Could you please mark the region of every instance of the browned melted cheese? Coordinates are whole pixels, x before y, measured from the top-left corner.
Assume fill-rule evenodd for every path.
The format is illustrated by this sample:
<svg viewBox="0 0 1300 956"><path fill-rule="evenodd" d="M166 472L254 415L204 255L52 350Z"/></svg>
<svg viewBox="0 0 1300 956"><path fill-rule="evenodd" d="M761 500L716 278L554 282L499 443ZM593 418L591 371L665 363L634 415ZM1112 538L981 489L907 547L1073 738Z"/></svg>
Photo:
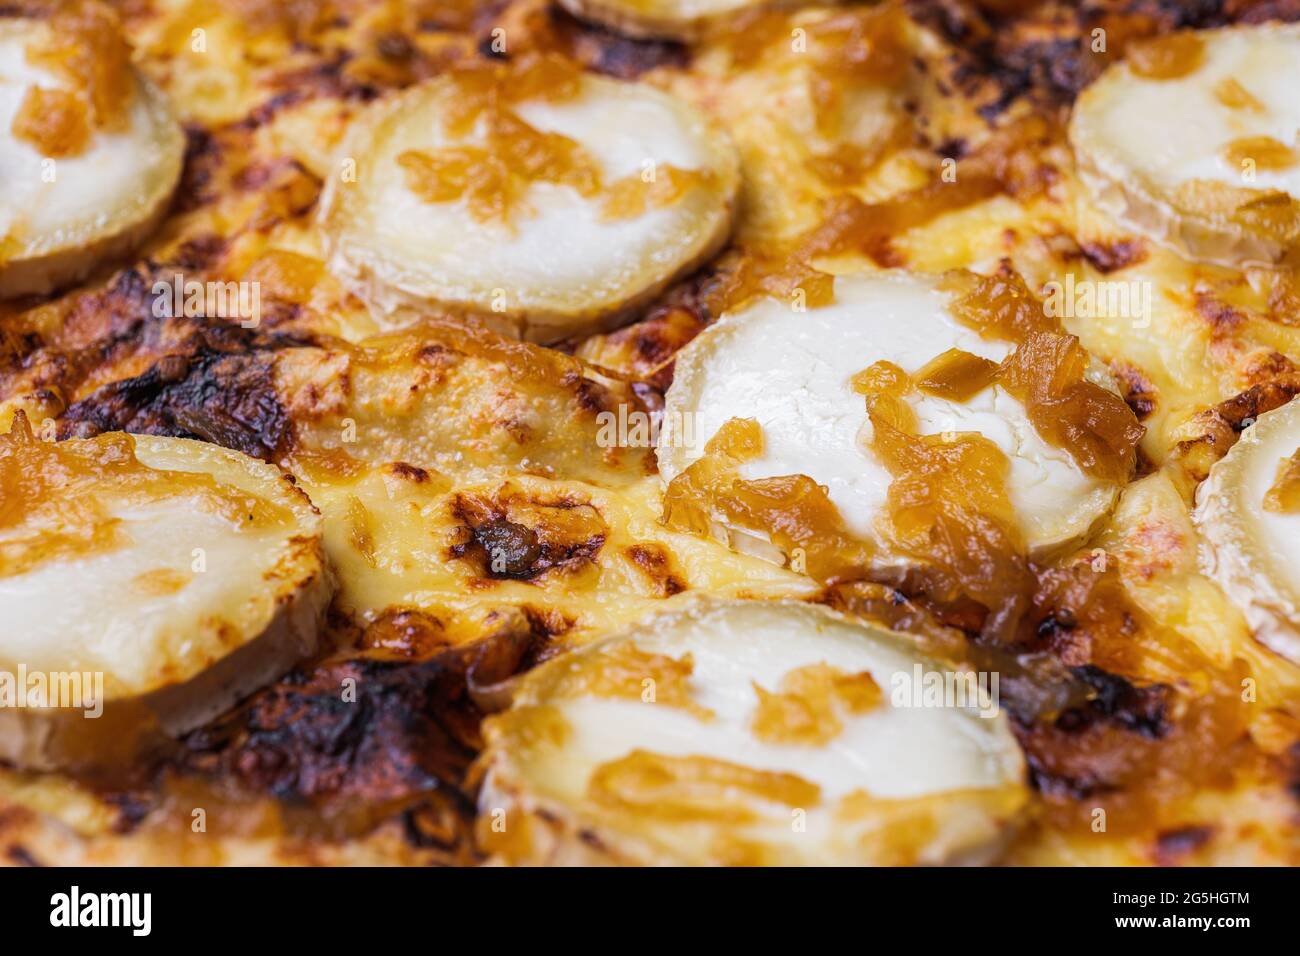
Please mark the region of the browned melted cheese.
<svg viewBox="0 0 1300 956"><path fill-rule="evenodd" d="M1228 597L1199 573L1188 505L1196 484L1253 418L1300 393L1295 272L1258 274L1189 265L1102 219L1082 197L1060 121L1077 89L1121 55L1143 75L1172 78L1196 66L1196 45L1173 30L1227 17L1278 15L1279 6L1244 4L1214 15L1162 3L1104 14L1111 50L1091 54L1092 9L1053 0L993 15L971 4L958 25L937 2L745 15L691 49L596 31L536 0L497 3L154 0L121 6L122 29L143 71L168 94L191 139L177 204L135 261L53 300L0 305L0 430L19 413L65 437L119 430L198 437L286 465L322 512L341 583L332 619L336 649L195 734L160 767L135 767L110 784L0 772L0 858L41 862L477 862L493 837L471 827L479 718L508 700L510 676L693 590L750 597L808 595L808 580L705 538L716 508L804 554L828 604L916 632L927 647L1000 673L1037 797L1004 862L1149 864L1256 860L1294 864L1300 670L1256 645ZM333 152L358 105L455 68L488 78L515 67L537 53L539 91L560 96L577 68L648 81L693 101L725 126L740 147L747 184L733 248L612 332L552 350L510 341L446 315L385 335L323 267L314 221L323 183L340 173ZM971 322L1019 345L998 376L1024 400L1041 432L1097 474L1133 476L1110 523L1078 552L1039 566L1028 560L1008 524L1001 454L969 435L948 444L910 433L896 388L958 394L985 386L994 370L965 356L941 356L910 379L880 368L861 382L881 452L895 473L888 508L898 541L935 570L883 583L863 578L871 553L848 534L823 490L803 475L744 482L735 469L762 446L758 424L733 420L661 500L652 449L601 441L603 415L656 414L678 350L719 313L757 295L827 302L836 270L876 264L934 272L988 266L1004 258L1025 284L977 287ZM742 792L795 808L821 799L808 781L736 765L636 752L593 778L593 796L609 808L698 820ZM37 54L86 96L23 109L24 134L67 156L122 114L117 72L87 73L128 55L93 4L74 4L65 43ZM581 157L527 135L477 156L410 157L410 175L431 197L480 196L483 216L508 215L511 176L583 176ZM796 686L761 687L771 733L825 737L844 708L870 706L867 683L817 674ZM213 317L156 315L151 288L179 271L188 279L261 282L262 324L251 330ZM1049 280L1146 282L1153 292L1151 323L1075 314L1042 328L1032 310ZM690 660L628 660L612 693L642 695L651 679L659 702L689 708ZM5 489L36 479L77 484L82 464L45 465L54 452L14 432L0 465ZM1291 202L1245 190L1222 213L1287 236L1300 227ZM633 215L684 187L661 168L656 184L610 184L610 216ZM1145 424L1086 382L1081 347L1115 369ZM898 108L865 139L850 136L861 96L880 95ZM564 734L554 715L511 713L537 736ZM496 26L505 29L512 68L481 56ZM1231 109L1254 109L1250 93L1226 82L1217 95ZM899 806L898 827L934 825L922 806ZM190 809L208 807L208 833L190 833ZM354 679L357 707L339 706L339 687Z"/></svg>

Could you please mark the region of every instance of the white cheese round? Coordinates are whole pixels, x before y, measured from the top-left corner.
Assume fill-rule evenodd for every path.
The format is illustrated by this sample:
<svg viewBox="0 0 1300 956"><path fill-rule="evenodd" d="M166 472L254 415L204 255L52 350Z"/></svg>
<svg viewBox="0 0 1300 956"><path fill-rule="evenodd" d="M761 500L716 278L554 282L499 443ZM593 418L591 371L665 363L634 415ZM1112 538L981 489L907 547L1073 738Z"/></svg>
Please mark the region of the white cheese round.
<svg viewBox="0 0 1300 956"><path fill-rule="evenodd" d="M678 357L673 385L667 394L658 452L661 475L667 483L702 455L707 443L730 418L754 418L763 429L763 455L741 465L740 474L746 480L803 473L825 487L851 532L887 549L880 525L892 476L865 443L871 432L864 397L852 389L851 378L878 361L889 361L912 373L948 349L957 348L997 362L1013 349L1010 342L986 339L957 321L948 310L949 294L940 289L937 278L897 272L836 277L833 304L801 312L773 299L760 299L727 316L696 338ZM1010 460L1008 492L1030 550L1051 552L1083 537L1113 505L1118 487L1084 474L1066 450L1048 444L1037 433L1020 402L996 385L960 402L914 392L906 398L916 412L921 434L979 432L1000 448ZM1096 369L1093 378L1104 384L1105 377Z"/></svg>
<svg viewBox="0 0 1300 956"><path fill-rule="evenodd" d="M1300 449L1300 402L1294 401L1267 413L1243 431L1237 444L1215 465L1197 491L1194 519L1205 541L1200 554L1204 571L1218 582L1242 610L1258 641L1280 654L1300 664L1300 514L1265 508L1265 498L1278 478L1280 466Z"/></svg>
<svg viewBox="0 0 1300 956"><path fill-rule="evenodd" d="M743 863L847 865L976 861L995 853L1025 798L1023 758L997 707L997 687L972 674L966 698L923 689L955 674L916 653L908 637L861 624L812 604L696 598L628 630L550 661L524 678L508 714L489 720L479 820L491 843L494 818L503 856L511 862ZM788 693L793 678L811 671L878 688L878 698L854 709L843 700L831 703L834 723L809 739L790 739L763 722L761 695ZM608 781L621 770L629 774L612 790ZM806 714L794 700L794 724Z"/></svg>
<svg viewBox="0 0 1300 956"><path fill-rule="evenodd" d="M539 132L560 134L576 142L598 166L603 188L587 197L568 185L531 181L509 222L480 221L463 198L432 203L413 192L398 157L413 150L433 155L446 148L482 145L483 121L462 136L449 133L444 120L460 94L452 78L436 78L376 107L354 127L340 154L340 164L356 161L356 182L331 179L322 204L332 267L385 318L409 305L435 303L469 309L508 332L544 342L605 327L624 318L627 309L657 294L670 282L716 252L728 237L739 179L737 154L726 134L688 104L648 86L583 75L578 95L557 101L527 100L513 107L517 116ZM667 206L652 206L638 215L610 218L604 214L611 184L633 177L667 176L666 167L708 175Z"/></svg>

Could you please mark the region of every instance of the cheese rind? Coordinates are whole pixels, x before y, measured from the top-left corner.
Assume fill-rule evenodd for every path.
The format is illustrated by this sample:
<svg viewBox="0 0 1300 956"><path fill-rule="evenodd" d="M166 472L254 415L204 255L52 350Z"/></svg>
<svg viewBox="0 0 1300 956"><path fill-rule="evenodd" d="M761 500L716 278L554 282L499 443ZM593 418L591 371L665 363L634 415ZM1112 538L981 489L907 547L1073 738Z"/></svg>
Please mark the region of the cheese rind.
<svg viewBox="0 0 1300 956"><path fill-rule="evenodd" d="M506 832L496 844L505 860L517 863L597 862L690 864L753 863L841 865L970 862L988 859L998 849L1025 798L1023 757L996 707L996 694L961 701L915 697L931 673L943 680L942 666L917 654L908 637L861 624L820 607L789 601L731 601L696 597L611 637L550 661L523 678L510 711L486 724L485 777L479 804L481 827L492 845L491 819L506 819ZM835 674L847 686L880 689L853 706L841 700L826 740L796 743L774 738L759 716L763 695L789 691L791 674ZM618 779L620 771L640 765L659 769ZM715 785L727 799L711 802Z"/></svg>
<svg viewBox="0 0 1300 956"><path fill-rule="evenodd" d="M1263 156L1245 166L1229 147L1266 138L1295 151L1300 127L1300 103L1294 92L1300 85L1300 25L1264 25L1197 32L1204 52L1200 65L1182 77L1158 79L1137 76L1125 61L1112 66L1078 98L1068 132L1082 176L1099 206L1118 220L1190 258L1229 266L1276 263L1295 247L1297 239L1252 227L1248 222L1204 208L1216 195L1226 203L1234 190L1273 191L1300 202L1300 163L1273 169ZM1203 208L1191 208L1184 192L1197 180L1204 194Z"/></svg>
<svg viewBox="0 0 1300 956"><path fill-rule="evenodd" d="M1241 437L1224 458L1216 462L1197 491L1194 518L1204 540L1199 557L1204 572L1220 584L1243 613L1257 640L1277 653L1300 665L1300 513L1287 513L1264 508L1265 497L1277 478L1279 466L1300 448L1300 402L1294 401L1261 416L1241 433Z"/></svg>
<svg viewBox="0 0 1300 956"><path fill-rule="evenodd" d="M453 78L436 78L377 106L356 123L342 149L340 163L353 160L359 169L356 183L331 177L321 204L331 269L360 294L382 319L401 323L403 309L436 304L473 311L498 329L530 340L547 341L606 328L625 320L628 310L660 293L668 283L712 256L728 238L739 182L739 160L727 135L689 104L646 85L583 75L576 97L554 101L527 100L513 107L519 118L541 133L558 133L577 143L596 163L604 186L588 197L568 185L532 181L510 222L478 221L464 199L430 203L413 192L398 158L412 151L433 155L442 149L478 144L482 124L464 135L449 133L444 122L459 93ZM610 184L633 177L667 176L666 167L700 174L700 179L667 205L650 207L637 215L612 217L605 213Z"/></svg>
<svg viewBox="0 0 1300 956"><path fill-rule="evenodd" d="M870 430L863 396L852 390L852 376L885 359L912 373L949 348L956 348L998 362L1013 348L1010 342L985 339L953 318L948 309L949 296L934 277L893 272L836 277L834 304L801 312L773 299L761 299L726 317L696 338L678 357L673 385L667 394L658 451L660 471L666 484L702 455L706 443L729 418L755 418L763 430L764 454L741 466L741 477L751 479L805 473L826 488L850 530L888 552L880 524L892 476L866 445ZM961 403L914 392L909 398L923 434L979 431L1010 458L1008 490L1028 547L1038 553L1054 552L1082 539L1113 505L1118 487L1085 475L1065 450L1047 444L1032 426L1022 404L996 385ZM732 544L770 554L774 548L728 530ZM1095 365L1089 379L1113 389L1104 370Z"/></svg>
<svg viewBox="0 0 1300 956"><path fill-rule="evenodd" d="M0 673L40 675L52 685L63 674L77 686L81 700L64 695L41 702L20 688L16 707L0 708L0 758L31 769L120 765L147 748L210 720L317 649L324 611L333 591L333 575L324 562L319 514L279 469L230 450L193 440L136 436L135 459L151 470L212 476L217 492L250 502L250 513L233 522L230 514L213 508L200 487L178 479L174 493L150 495L144 500L104 480L94 489L97 505L115 529L109 545L72 554L52 554L34 565L0 578L0 601L7 611L0 627ZM74 519L21 523L0 534L0 546L83 532Z"/></svg>

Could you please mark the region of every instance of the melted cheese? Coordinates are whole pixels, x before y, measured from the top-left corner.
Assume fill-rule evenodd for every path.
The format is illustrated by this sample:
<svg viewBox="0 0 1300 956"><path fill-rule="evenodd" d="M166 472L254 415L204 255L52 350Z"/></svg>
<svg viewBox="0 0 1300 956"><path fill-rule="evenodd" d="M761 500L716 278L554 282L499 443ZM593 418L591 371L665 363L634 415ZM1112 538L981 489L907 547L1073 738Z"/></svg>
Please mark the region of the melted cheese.
<svg viewBox="0 0 1300 956"><path fill-rule="evenodd" d="M93 486L94 520L112 533L101 544L67 553L47 548L0 579L0 597L7 610L0 628L0 669L9 674L96 674L108 728L116 726L113 710L128 712L142 703L167 734L176 734L211 719L239 698L277 675L317 645L319 621L332 586L319 546L320 518L275 468L215 446L188 440L139 437L133 446L140 465L163 476L144 496L108 476ZM82 726L71 746L40 722L60 720L69 704L56 701L52 713L42 709L7 711L0 722L0 754L21 764L45 765L102 756L85 752L99 725ZM44 542L90 538L90 512L76 511L67 520L42 513L4 529L0 547L29 553ZM216 480L197 484L178 477L191 473ZM165 490L169 475L177 475L174 491ZM110 747L106 760L120 756Z"/></svg>
<svg viewBox="0 0 1300 956"><path fill-rule="evenodd" d="M31 89L68 90L68 80L27 61L26 49L38 32L47 28L22 19L0 23L0 178L7 184L0 196L0 237L5 251L0 256L0 296L49 291L53 287L84 275L104 253L131 246L159 216L179 177L183 150L183 135L157 90L138 76L133 79L135 91L123 130L92 130L89 146L77 155L55 158L44 156L35 144L14 135L14 119Z"/></svg>
<svg viewBox="0 0 1300 956"><path fill-rule="evenodd" d="M533 673L520 690L514 706L521 722L532 709L545 709L536 726L555 726L553 737L518 738L510 716L489 727L488 773L481 805L486 811L501 797L568 819L573 828L591 828L611 854L645 862L728 862L728 845L744 847L752 861L796 863L937 862L981 854L997 837L1022 797L1020 752L992 705L979 717L980 703L916 706L902 689L938 666L915 656L904 638L859 626L808 605L698 601ZM842 702L825 744L774 743L756 729L761 688L773 692L809 668L881 689L883 698L854 708ZM707 784L694 778L690 765L714 768L731 797L728 805L677 814L670 810L611 805L597 780L644 753L684 776L656 793L660 808L708 798ZM743 773L773 775L797 794L791 801L762 790L748 795L737 781ZM877 830L893 814L906 816L909 806L928 821L886 840ZM669 686L672 672L687 672L685 691ZM572 852L562 835L549 853ZM601 685L602 668L620 683ZM539 862L536 845L524 859ZM627 800L639 798L630 780ZM667 659L680 664L664 671Z"/></svg>
<svg viewBox="0 0 1300 956"><path fill-rule="evenodd" d="M530 338L551 339L585 329L619 309L661 289L667 281L715 251L728 235L737 177L735 153L728 140L692 108L652 88L586 76L577 97L558 101L528 100L514 106L516 115L540 133L558 133L577 143L594 160L604 183L669 175L668 167L710 176L668 205L623 218L605 215L606 191L582 197L570 185L530 182L522 201L524 208L507 223L478 221L464 201L429 202L412 190L398 159L412 150L428 153L481 142L482 128L460 136L447 132L445 115L461 93L449 80L435 81L382 105L357 127L342 152L362 165L358 184L331 182L323 213L332 237L332 268L352 281L382 312L392 312L405 302L431 300L516 319L513 326Z"/></svg>
<svg viewBox="0 0 1300 956"><path fill-rule="evenodd" d="M770 298L748 306L699 337L678 360L677 376L668 396L660 450L661 473L668 481L702 454L705 444L729 418L755 418L763 429L764 454L740 467L745 479L805 473L824 486L850 528L867 539L882 539L877 526L892 478L865 446L866 411L863 397L852 389L851 378L877 361L888 360L911 373L952 347L998 362L1012 349L1010 343L984 339L948 314L946 296L931 280L895 274L837 277L834 304L802 313ZM927 395L909 396L923 434L980 432L1010 458L1009 491L1029 544L1036 548L1051 548L1083 535L1113 502L1115 487L1084 476L1067 452L1047 444L1032 427L1021 404L996 385L961 403Z"/></svg>
<svg viewBox="0 0 1300 956"><path fill-rule="evenodd" d="M1207 542L1203 554L1206 573L1215 578L1240 605L1258 640L1298 664L1300 659L1300 543L1300 513L1266 507L1266 499L1283 466L1300 448L1300 404L1294 402L1266 414L1245 430L1234 448L1212 468L1209 477L1198 490L1195 517Z"/></svg>
<svg viewBox="0 0 1300 956"><path fill-rule="evenodd" d="M1277 260L1296 239L1262 234L1229 216L1189 203L1184 191L1197 180L1210 186L1201 190L1208 200L1224 190L1275 190L1300 201L1300 154L1295 153L1300 125L1300 104L1293 93L1300 83L1300 26L1265 25L1194 34L1202 46L1201 61L1184 75L1168 78L1138 77L1128 64L1117 64L1081 97L1072 122L1071 139L1102 206L1125 222L1193 257L1228 264ZM1270 162L1268 141L1292 155L1289 163Z"/></svg>

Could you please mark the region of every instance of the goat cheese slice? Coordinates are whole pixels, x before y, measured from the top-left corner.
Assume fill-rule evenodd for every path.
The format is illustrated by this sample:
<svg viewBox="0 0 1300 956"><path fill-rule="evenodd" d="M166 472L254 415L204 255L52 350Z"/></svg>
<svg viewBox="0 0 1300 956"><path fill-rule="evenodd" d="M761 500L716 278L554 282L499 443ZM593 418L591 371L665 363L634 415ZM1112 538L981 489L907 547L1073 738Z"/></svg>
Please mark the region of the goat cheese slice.
<svg viewBox="0 0 1300 956"><path fill-rule="evenodd" d="M1169 246L1186 257L1231 266L1275 263L1300 244L1300 90L1300 26L1270 24L1191 33L1171 42L1186 43L1185 66L1161 72L1127 61L1114 64L1078 98L1068 132L1082 177L1099 206L1125 224Z"/></svg>
<svg viewBox="0 0 1300 956"><path fill-rule="evenodd" d="M799 313L773 299L759 299L724 318L692 341L678 357L673 384L667 394L658 451L661 476L666 484L702 455L707 443L730 418L754 418L763 429L764 453L740 467L746 480L803 473L824 486L851 531L876 545L887 564L894 564L880 526L892 477L863 441L870 428L863 396L852 389L852 377L882 359L912 373L953 347L998 362L1013 349L1010 342L986 339L951 316L948 296L935 277L897 272L837 276L833 304ZM978 432L998 446L1009 458L1008 490L1028 548L1038 554L1056 552L1080 541L1113 506L1119 487L1084 474L1066 450L1045 443L1032 425L1022 404L996 384L961 402L919 393L909 395L922 434ZM718 529L733 545L775 557L772 547L739 529ZM1103 369L1095 363L1089 378L1114 389Z"/></svg>
<svg viewBox="0 0 1300 956"><path fill-rule="evenodd" d="M162 93L128 64L124 66L131 95L121 128L91 130L85 146L67 155L45 155L41 139L19 134L26 128L17 120L34 89L55 97L71 93L69 79L29 60L28 48L41 42L54 28L42 21L19 18L0 22L0 182L0 298L47 293L85 278L102 261L128 252L152 231L165 213L180 176L186 138Z"/></svg>
<svg viewBox="0 0 1300 956"><path fill-rule="evenodd" d="M467 150L489 150L476 164L489 163L493 149L482 117L463 133L447 122L463 94L454 77L438 77L376 106L357 122L346 140L340 162L356 161L356 182L331 178L322 205L331 269L351 285L383 320L400 325L407 309L437 305L470 311L500 331L543 342L612 327L681 276L711 257L729 237L739 184L738 154L723 130L686 102L649 86L582 74L573 97L525 99L511 107L518 118L541 135L558 134L575 144L598 184L593 190L543 178L526 181L506 222L484 217L453 185L444 200L413 189L412 170L424 155L436 164ZM611 196L617 189L658 191L661 198L611 214ZM671 187L672 176L681 177L679 190Z"/></svg>
<svg viewBox="0 0 1300 956"><path fill-rule="evenodd" d="M280 469L230 450L195 440L113 434L58 443L43 443L19 418L10 434L0 436L0 477L6 501L22 509L0 514L0 682L8 678L13 697L0 710L0 759L35 769L121 766L143 750L209 721L317 649L334 579L323 558L320 515Z"/></svg>
<svg viewBox="0 0 1300 956"><path fill-rule="evenodd" d="M1204 539L1200 554L1202 568L1238 603L1257 640L1293 662L1300 663L1300 513L1267 506L1267 499L1290 459L1300 450L1300 402L1294 401L1264 414L1242 432L1241 437L1224 458L1216 462L1198 489L1193 517Z"/></svg>
<svg viewBox="0 0 1300 956"><path fill-rule="evenodd" d="M487 721L480 834L504 861L517 863L888 865L987 862L999 850L1026 799L1023 757L996 705L996 688L946 678L940 665L917 654L907 636L861 624L821 607L790 601L724 600L700 597L654 615L635 627L549 661L522 679L510 710ZM954 687L952 695L923 693L927 682Z"/></svg>

